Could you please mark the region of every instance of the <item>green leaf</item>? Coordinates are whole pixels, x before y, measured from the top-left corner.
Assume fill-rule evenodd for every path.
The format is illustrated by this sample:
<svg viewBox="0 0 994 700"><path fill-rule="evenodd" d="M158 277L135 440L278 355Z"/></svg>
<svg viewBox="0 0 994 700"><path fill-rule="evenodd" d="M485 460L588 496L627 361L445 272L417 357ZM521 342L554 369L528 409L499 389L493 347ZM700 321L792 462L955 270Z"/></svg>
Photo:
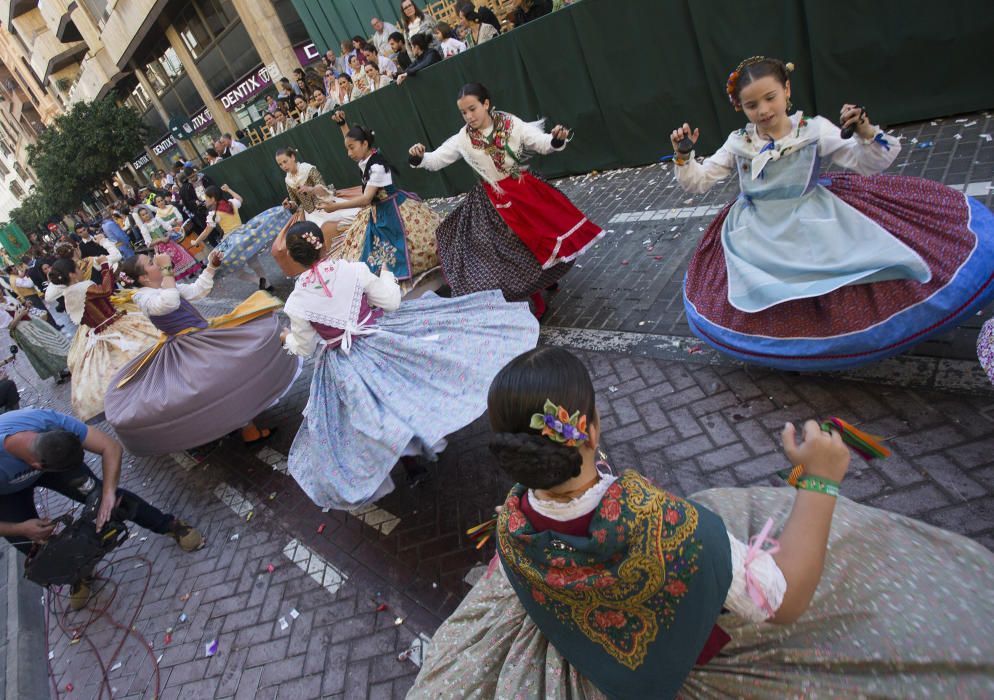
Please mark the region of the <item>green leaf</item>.
<svg viewBox="0 0 994 700"><path fill-rule="evenodd" d="M530 423L530 428L535 429L541 429L545 427L544 416L541 414L537 413L532 415Z"/></svg>

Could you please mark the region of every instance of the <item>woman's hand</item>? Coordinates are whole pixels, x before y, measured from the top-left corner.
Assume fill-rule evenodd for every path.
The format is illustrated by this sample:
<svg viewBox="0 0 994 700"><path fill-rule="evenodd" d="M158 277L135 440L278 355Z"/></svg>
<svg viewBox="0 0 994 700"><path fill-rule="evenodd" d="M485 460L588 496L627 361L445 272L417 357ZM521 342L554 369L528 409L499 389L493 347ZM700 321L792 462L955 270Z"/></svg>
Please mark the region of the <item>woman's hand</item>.
<svg viewBox="0 0 994 700"><path fill-rule="evenodd" d="M690 139L695 145L699 137L699 129L696 128L692 130L688 123L684 123L682 126L674 130L671 134L671 143L675 152L677 152L680 141L685 137Z"/></svg>
<svg viewBox="0 0 994 700"><path fill-rule="evenodd" d="M841 483L848 469L851 457L849 449L843 441L840 433L836 431L823 431L815 420L807 420L804 425L803 441L799 447L796 442L796 431L793 424L787 422L781 434L785 454L794 466L804 464L804 473Z"/></svg>
<svg viewBox="0 0 994 700"><path fill-rule="evenodd" d="M562 125L557 125L551 130L551 134L554 139L565 142L569 140L570 134L570 130Z"/></svg>
<svg viewBox="0 0 994 700"><path fill-rule="evenodd" d="M306 194L310 194L314 191L314 187L309 185L302 185L297 188L300 193Z"/></svg>
<svg viewBox="0 0 994 700"><path fill-rule="evenodd" d="M172 261L169 255L164 253L158 253L153 258L153 263L158 267L168 267L172 265Z"/></svg>
<svg viewBox="0 0 994 700"><path fill-rule="evenodd" d="M862 138L867 140L874 138L876 134L876 130L873 126L864 108L860 106L852 104L844 104L840 111L840 125L842 129L848 126L855 126L855 132Z"/></svg>
<svg viewBox="0 0 994 700"><path fill-rule="evenodd" d="M341 209L340 203L332 201L319 201L318 206L324 211L330 213L337 211Z"/></svg>
<svg viewBox="0 0 994 700"><path fill-rule="evenodd" d="M289 336L291 331L287 328L283 328L280 333L280 338L281 344L285 344L287 337Z"/></svg>
<svg viewBox="0 0 994 700"><path fill-rule="evenodd" d="M221 185L220 189L226 193L230 193L231 191L228 185L226 183Z"/></svg>
<svg viewBox="0 0 994 700"><path fill-rule="evenodd" d="M18 525L18 535L33 542L45 542L52 534L56 525L57 524L46 518L37 518L24 521Z"/></svg>
<svg viewBox="0 0 994 700"><path fill-rule="evenodd" d="M413 146L409 149L409 155L416 157L423 157L426 152L426 147L422 144L418 143Z"/></svg>
<svg viewBox="0 0 994 700"><path fill-rule="evenodd" d="M343 110L337 110L331 114L331 119L340 125L345 124L346 120L346 116Z"/></svg>
<svg viewBox="0 0 994 700"><path fill-rule="evenodd" d="M222 252L218 250L213 250L210 255L208 259L210 266L215 267L215 268L220 267L223 261L223 256Z"/></svg>

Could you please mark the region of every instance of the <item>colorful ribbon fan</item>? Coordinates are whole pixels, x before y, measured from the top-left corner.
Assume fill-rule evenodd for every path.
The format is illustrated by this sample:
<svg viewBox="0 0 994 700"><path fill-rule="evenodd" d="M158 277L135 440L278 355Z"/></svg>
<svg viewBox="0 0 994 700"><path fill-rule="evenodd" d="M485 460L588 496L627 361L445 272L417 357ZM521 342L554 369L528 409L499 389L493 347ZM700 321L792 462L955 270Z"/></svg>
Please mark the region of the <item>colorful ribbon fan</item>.
<svg viewBox="0 0 994 700"><path fill-rule="evenodd" d="M496 528L497 518L496 517L468 529L466 533L470 538L476 541L475 549L480 550L491 537Z"/></svg>
<svg viewBox="0 0 994 700"><path fill-rule="evenodd" d="M870 434L859 430L852 425L837 417L831 417L820 425L822 430L829 431L834 429L840 431L843 441L867 461L877 458L884 458L890 456L891 451L882 444L883 437ZM791 486L796 487L798 479L804 474L804 465L797 465L790 469L777 471L777 475L783 479Z"/></svg>

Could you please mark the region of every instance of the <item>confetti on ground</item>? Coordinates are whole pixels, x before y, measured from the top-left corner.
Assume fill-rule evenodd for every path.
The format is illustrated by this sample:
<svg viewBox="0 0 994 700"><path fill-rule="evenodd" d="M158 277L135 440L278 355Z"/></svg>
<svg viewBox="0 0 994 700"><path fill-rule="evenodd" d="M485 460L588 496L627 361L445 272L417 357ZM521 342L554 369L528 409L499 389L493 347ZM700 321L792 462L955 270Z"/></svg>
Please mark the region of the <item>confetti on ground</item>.
<svg viewBox="0 0 994 700"><path fill-rule="evenodd" d="M281 631L285 631L289 626L289 624L286 619L285 617L280 617L279 620L280 627Z"/></svg>
<svg viewBox="0 0 994 700"><path fill-rule="evenodd" d="M182 602L185 602L189 600L191 596L191 593L187 593L183 595L178 599Z"/></svg>
<svg viewBox="0 0 994 700"><path fill-rule="evenodd" d="M931 141L923 141L917 145L917 148L922 149L924 149L932 147L935 144Z"/></svg>
<svg viewBox="0 0 994 700"><path fill-rule="evenodd" d="M239 538L240 536L237 532L230 537L230 541L237 541Z"/></svg>
<svg viewBox="0 0 994 700"><path fill-rule="evenodd" d="M376 607L376 611L378 612L382 612L388 610L388 605L385 603L381 603Z"/></svg>
<svg viewBox="0 0 994 700"><path fill-rule="evenodd" d="M209 657L213 656L217 653L218 649L218 641L215 639L205 645L205 655Z"/></svg>
<svg viewBox="0 0 994 700"><path fill-rule="evenodd" d="M609 386L608 388L611 393L614 393L618 391L618 389L617 387L612 385L613 386Z"/></svg>
<svg viewBox="0 0 994 700"><path fill-rule="evenodd" d="M319 534L323 533L324 530L326 526L325 523L321 523L317 528L316 532Z"/></svg>
<svg viewBox="0 0 994 700"><path fill-rule="evenodd" d="M291 618L296 619L299 617L300 614L295 608L291 609L290 614Z"/></svg>
<svg viewBox="0 0 994 700"><path fill-rule="evenodd" d="M123 663L119 661L110 668L110 671L115 671L119 669L123 666Z"/></svg>
<svg viewBox="0 0 994 700"><path fill-rule="evenodd" d="M74 687L72 683L67 683L64 689L68 692L72 692Z"/></svg>
<svg viewBox="0 0 994 700"><path fill-rule="evenodd" d="M172 641L172 634L170 633L166 633L164 637L164 644L169 645Z"/></svg>
<svg viewBox="0 0 994 700"><path fill-rule="evenodd" d="M188 617L186 613L181 613L179 617L179 623L184 623L187 621Z"/></svg>
<svg viewBox="0 0 994 700"><path fill-rule="evenodd" d="M404 620L404 619L400 617L396 617L394 621L395 626L399 626L403 624Z"/></svg>
<svg viewBox="0 0 994 700"><path fill-rule="evenodd" d="M267 566L267 570L270 574L274 572L275 570L275 568L273 564L268 564Z"/></svg>

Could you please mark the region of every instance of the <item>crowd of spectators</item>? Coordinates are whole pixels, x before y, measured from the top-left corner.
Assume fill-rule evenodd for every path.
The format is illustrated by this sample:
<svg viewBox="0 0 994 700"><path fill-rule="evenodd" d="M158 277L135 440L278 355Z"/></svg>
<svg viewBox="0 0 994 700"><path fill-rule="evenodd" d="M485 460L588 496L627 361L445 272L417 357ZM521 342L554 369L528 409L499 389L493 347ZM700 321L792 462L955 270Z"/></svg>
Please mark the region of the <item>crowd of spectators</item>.
<svg viewBox="0 0 994 700"><path fill-rule="evenodd" d="M370 21L372 32L369 37L355 36L341 42L338 53L330 47L321 59L305 69L296 69L292 78L282 77L276 85L276 95L267 95L262 125L255 133L254 142L270 138L392 84L402 85L426 68L488 41L503 33L569 4L573 0L513 0L513 8L502 22L487 5L476 6L471 0L463 0L456 5L456 27L435 18L414 0L401 0L396 25L374 16ZM236 152L216 144L208 152L207 163L212 164Z"/></svg>

